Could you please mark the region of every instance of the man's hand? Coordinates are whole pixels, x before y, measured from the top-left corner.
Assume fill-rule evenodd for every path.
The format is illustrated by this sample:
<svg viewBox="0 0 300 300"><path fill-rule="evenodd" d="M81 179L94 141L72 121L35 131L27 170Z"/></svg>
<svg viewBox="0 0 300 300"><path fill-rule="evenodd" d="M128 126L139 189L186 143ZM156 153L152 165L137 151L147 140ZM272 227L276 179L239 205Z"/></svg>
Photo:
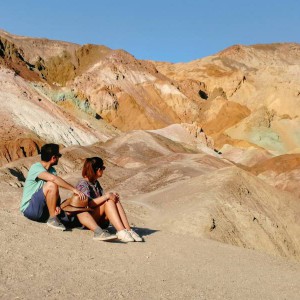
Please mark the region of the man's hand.
<svg viewBox="0 0 300 300"><path fill-rule="evenodd" d="M77 195L79 196L80 200L84 201L85 200L87 199L87 196L83 193L80 191L76 189L74 189L73 192Z"/></svg>
<svg viewBox="0 0 300 300"><path fill-rule="evenodd" d="M49 181L54 183L61 187L71 191L77 195L79 196L80 200L84 201L87 197L80 191L75 188L70 184L60 177L45 171L45 172L40 173L38 177L39 178L45 181Z"/></svg>
<svg viewBox="0 0 300 300"><path fill-rule="evenodd" d="M61 209L58 205L55 210L55 215L59 215L61 213Z"/></svg>

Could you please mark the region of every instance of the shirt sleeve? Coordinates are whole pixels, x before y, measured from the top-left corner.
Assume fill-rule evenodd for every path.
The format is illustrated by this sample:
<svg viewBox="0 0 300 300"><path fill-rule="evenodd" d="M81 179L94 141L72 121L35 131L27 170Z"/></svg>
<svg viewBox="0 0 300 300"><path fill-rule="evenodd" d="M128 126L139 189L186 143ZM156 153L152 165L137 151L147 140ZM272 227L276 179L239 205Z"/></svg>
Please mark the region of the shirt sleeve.
<svg viewBox="0 0 300 300"><path fill-rule="evenodd" d="M80 191L85 194L88 198L91 198L90 191L88 184L85 180L80 180L76 186L76 189Z"/></svg>
<svg viewBox="0 0 300 300"><path fill-rule="evenodd" d="M35 181L38 181L39 180L38 177L42 172L47 172L47 171L43 166L42 164L38 163L34 165L30 170L29 178L30 178Z"/></svg>
<svg viewBox="0 0 300 300"><path fill-rule="evenodd" d="M57 176L57 172L56 171L52 166L49 170L50 173Z"/></svg>

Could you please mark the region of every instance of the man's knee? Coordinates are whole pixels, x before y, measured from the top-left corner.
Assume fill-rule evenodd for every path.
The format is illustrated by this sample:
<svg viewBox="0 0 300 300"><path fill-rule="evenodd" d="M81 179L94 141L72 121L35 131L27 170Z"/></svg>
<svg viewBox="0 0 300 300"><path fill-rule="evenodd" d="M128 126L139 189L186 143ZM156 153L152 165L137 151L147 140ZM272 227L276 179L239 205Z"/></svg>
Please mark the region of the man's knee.
<svg viewBox="0 0 300 300"><path fill-rule="evenodd" d="M43 190L45 195L49 192L57 193L59 189L58 185L55 183L49 181L45 183L43 187Z"/></svg>

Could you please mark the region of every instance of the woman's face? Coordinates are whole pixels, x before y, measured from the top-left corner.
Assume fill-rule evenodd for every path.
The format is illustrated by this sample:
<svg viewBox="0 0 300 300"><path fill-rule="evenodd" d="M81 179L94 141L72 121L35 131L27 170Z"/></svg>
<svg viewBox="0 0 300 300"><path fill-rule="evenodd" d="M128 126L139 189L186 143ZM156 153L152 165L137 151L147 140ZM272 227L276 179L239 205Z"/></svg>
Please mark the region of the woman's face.
<svg viewBox="0 0 300 300"><path fill-rule="evenodd" d="M102 168L98 168L96 174L97 178L103 177L102 176L104 171L106 167L104 165Z"/></svg>

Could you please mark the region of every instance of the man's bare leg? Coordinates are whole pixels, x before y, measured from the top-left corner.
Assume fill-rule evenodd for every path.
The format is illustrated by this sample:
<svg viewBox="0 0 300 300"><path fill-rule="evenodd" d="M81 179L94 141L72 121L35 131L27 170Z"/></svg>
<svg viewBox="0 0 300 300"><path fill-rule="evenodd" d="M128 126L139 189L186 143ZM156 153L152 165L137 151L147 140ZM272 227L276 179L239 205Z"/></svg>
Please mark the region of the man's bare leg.
<svg viewBox="0 0 300 300"><path fill-rule="evenodd" d="M48 182L45 183L43 187L43 192L45 196L48 209L49 210L50 218L56 216L56 210L57 202L59 198L59 189L57 184L48 181Z"/></svg>
<svg viewBox="0 0 300 300"><path fill-rule="evenodd" d="M47 225L55 229L58 229L64 231L66 230L66 228L60 221L56 216L59 212L60 211L55 208L58 206L59 194L59 190L58 185L52 182L46 182L46 183L43 187L43 192L45 196L46 200L46 202L49 212L50 217L47 222Z"/></svg>

